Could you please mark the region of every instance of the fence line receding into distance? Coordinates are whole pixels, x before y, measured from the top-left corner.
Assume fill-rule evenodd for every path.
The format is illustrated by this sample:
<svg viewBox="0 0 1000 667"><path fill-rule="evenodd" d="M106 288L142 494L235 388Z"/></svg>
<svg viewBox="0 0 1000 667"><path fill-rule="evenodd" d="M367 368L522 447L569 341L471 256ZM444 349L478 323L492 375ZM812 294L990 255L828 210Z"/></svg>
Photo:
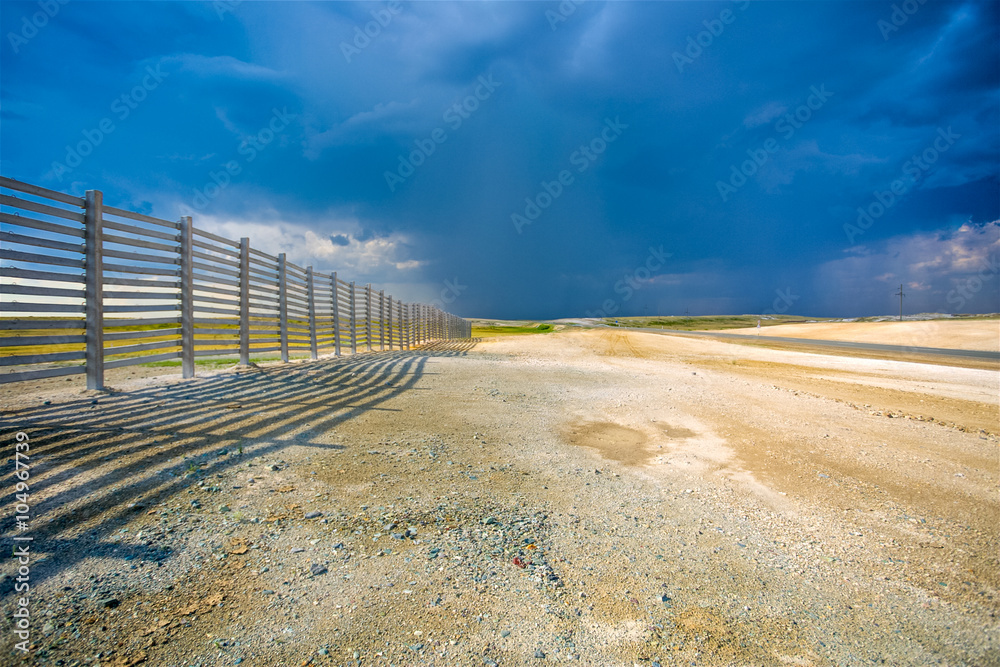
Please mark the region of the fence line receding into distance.
<svg viewBox="0 0 1000 667"><path fill-rule="evenodd" d="M180 358L184 377L193 377L196 357L239 354L240 364L249 364L251 354L279 352L285 362L291 353L308 353L314 360L322 349L334 353L402 349L430 340L471 337L471 322L426 304L405 303L372 288L341 280L336 272L324 275L253 248L248 238L235 241L195 228L189 215L173 222L104 205L101 191L89 190L83 199L0 176L0 187L18 194L0 193L0 368L0 383L86 373L88 389L104 389L104 369Z"/></svg>

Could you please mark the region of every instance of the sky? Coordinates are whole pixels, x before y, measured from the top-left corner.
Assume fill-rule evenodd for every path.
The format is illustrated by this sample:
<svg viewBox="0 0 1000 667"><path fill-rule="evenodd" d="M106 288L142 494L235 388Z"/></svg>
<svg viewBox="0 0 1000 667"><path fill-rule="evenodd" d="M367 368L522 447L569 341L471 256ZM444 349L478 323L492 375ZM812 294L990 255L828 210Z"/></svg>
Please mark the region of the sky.
<svg viewBox="0 0 1000 667"><path fill-rule="evenodd" d="M906 312L1000 312L1000 3L951 1L517 2L93 2L86 0L2 1L0 14L0 175L74 194L100 188L106 203L169 219L192 214L196 226L231 238L250 237L252 246L361 283L370 282L405 301L431 302L464 317L552 319L561 317L753 313L849 317L896 314L901 284Z"/></svg>

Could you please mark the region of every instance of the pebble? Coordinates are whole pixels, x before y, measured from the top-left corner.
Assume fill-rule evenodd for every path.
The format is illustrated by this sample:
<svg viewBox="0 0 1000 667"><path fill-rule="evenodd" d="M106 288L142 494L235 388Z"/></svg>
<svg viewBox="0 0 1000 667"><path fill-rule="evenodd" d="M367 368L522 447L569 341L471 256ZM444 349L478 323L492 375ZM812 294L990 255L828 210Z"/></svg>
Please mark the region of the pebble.
<svg viewBox="0 0 1000 667"><path fill-rule="evenodd" d="M414 652L418 652L422 649L424 645L421 643L416 644L410 645L410 649L414 651Z"/></svg>
<svg viewBox="0 0 1000 667"><path fill-rule="evenodd" d="M323 513L319 511L314 511L307 512L304 516L305 519L313 519L322 517Z"/></svg>
<svg viewBox="0 0 1000 667"><path fill-rule="evenodd" d="M547 656L546 655L541 649L536 649L534 653L534 657L537 659L543 659Z"/></svg>
<svg viewBox="0 0 1000 667"><path fill-rule="evenodd" d="M290 553L300 553L305 551L305 549L300 547L293 547L295 548L291 548Z"/></svg>
<svg viewBox="0 0 1000 667"><path fill-rule="evenodd" d="M506 630L502 630L504 631L501 631L501 637L507 638L510 634L510 631Z"/></svg>
<svg viewBox="0 0 1000 667"><path fill-rule="evenodd" d="M310 571L313 576L318 576L324 574L328 572L327 568L321 564L311 564Z"/></svg>
<svg viewBox="0 0 1000 667"><path fill-rule="evenodd" d="M229 512L231 511L229 506L225 504L219 506L218 510L220 513L224 513Z"/></svg>
<svg viewBox="0 0 1000 667"><path fill-rule="evenodd" d="M99 604L100 607L111 609L117 608L120 604L119 600L115 598L108 598L100 601Z"/></svg>

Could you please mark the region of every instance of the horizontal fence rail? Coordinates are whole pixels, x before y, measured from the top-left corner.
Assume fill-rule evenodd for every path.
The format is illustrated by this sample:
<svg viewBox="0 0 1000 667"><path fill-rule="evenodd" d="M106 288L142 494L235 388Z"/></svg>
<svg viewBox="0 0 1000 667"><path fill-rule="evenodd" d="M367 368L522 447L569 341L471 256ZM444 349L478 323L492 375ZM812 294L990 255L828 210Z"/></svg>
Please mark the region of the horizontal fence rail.
<svg viewBox="0 0 1000 667"><path fill-rule="evenodd" d="M0 176L0 197L0 384L85 373L88 389L103 389L105 369L180 359L183 377L194 377L196 357L238 356L240 365L249 365L252 355L278 352L285 363L293 353L316 359L321 351L337 355L362 351L406 350L428 341L471 337L471 322L426 304L404 303L369 284L363 286L289 262L284 254L273 256L252 247L248 238L235 241L195 228L189 215L173 222L104 205L102 191L90 190L81 198Z"/></svg>

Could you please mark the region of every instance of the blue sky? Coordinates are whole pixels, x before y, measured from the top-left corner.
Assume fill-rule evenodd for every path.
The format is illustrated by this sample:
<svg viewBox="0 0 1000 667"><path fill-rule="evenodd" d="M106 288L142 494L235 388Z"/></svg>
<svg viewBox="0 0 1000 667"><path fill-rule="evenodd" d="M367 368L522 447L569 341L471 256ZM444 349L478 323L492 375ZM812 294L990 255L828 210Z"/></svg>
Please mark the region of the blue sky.
<svg viewBox="0 0 1000 667"><path fill-rule="evenodd" d="M908 311L996 312L1000 304L1000 3L937 0L822 2L376 2L4 2L0 4L0 174L76 194L101 188L108 203L171 219L191 213L197 225L317 268L381 286L405 300L436 301L458 315L506 318L783 312L819 316L893 314L902 282Z"/></svg>

